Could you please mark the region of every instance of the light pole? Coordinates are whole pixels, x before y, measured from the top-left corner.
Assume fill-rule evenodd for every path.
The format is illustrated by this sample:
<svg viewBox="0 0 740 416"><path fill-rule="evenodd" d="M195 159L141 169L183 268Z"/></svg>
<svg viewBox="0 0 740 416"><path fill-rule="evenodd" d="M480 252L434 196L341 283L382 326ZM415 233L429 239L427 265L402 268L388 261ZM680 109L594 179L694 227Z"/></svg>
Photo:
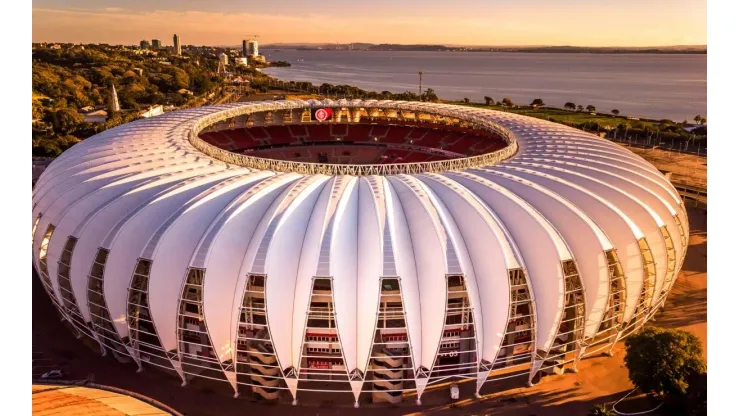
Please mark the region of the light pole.
<svg viewBox="0 0 740 416"><path fill-rule="evenodd" d="M421 71L418 72L419 76L419 94L418 94L420 102L422 99L422 82L423 72Z"/></svg>

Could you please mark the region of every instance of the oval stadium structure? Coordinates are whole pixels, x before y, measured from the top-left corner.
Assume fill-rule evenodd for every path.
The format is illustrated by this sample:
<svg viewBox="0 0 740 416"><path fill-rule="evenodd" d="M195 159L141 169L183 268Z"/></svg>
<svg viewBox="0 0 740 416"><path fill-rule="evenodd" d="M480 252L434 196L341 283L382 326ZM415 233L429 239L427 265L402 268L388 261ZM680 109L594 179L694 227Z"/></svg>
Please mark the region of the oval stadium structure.
<svg viewBox="0 0 740 416"><path fill-rule="evenodd" d="M304 392L342 392L348 402L399 402L405 394L420 401L426 386L457 379L469 379L479 392L486 382L520 375L523 384L577 365L581 358L609 352L616 342L640 328L664 303L687 253L687 214L678 193L657 169L626 149L591 134L542 120L479 108L418 102L359 100L242 102L183 110L123 125L82 141L57 158L41 176L33 192L33 253L35 270L60 314L72 327L121 360L178 374L184 384L198 376L223 382L238 394L255 394L267 399L299 400Z"/></svg>

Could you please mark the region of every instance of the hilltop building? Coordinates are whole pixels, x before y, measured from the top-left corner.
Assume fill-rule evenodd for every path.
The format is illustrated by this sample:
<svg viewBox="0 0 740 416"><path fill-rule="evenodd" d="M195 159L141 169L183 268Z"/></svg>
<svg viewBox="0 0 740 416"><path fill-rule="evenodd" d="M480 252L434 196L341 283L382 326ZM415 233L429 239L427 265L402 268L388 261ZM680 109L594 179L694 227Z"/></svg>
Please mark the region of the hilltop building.
<svg viewBox="0 0 740 416"><path fill-rule="evenodd" d="M163 114L164 112L164 107L161 105L153 105L155 106L150 106L145 110L140 113L139 116L143 118L147 118Z"/></svg>
<svg viewBox="0 0 740 416"><path fill-rule="evenodd" d="M247 54L244 55L246 56L248 55L253 57L259 55L258 44L259 43L255 40L249 40L247 43Z"/></svg>
<svg viewBox="0 0 740 416"><path fill-rule="evenodd" d="M180 37L176 34L174 34L173 37L174 50L176 54L176 55L180 56L182 53L181 46L181 42Z"/></svg>
<svg viewBox="0 0 740 416"><path fill-rule="evenodd" d="M85 122L90 123L105 123L107 120L108 112L103 109L92 109L88 111L83 111L81 112L84 118Z"/></svg>
<svg viewBox="0 0 740 416"><path fill-rule="evenodd" d="M266 60L265 56L259 55L255 55L251 56L251 54L249 57L249 61L253 64L266 64L267 61Z"/></svg>

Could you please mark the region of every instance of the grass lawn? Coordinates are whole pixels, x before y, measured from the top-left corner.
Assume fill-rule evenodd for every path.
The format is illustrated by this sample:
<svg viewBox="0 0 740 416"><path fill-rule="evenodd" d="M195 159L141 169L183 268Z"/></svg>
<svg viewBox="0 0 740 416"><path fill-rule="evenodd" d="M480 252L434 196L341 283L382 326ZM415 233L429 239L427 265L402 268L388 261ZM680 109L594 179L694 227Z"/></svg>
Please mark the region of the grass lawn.
<svg viewBox="0 0 740 416"><path fill-rule="evenodd" d="M471 103L467 104L461 103L455 103L470 106L508 112L552 121L569 125L577 125L585 123L598 123L601 128L608 127L615 127L622 123L636 129L641 129L647 126L652 127L656 121L630 120L626 117L597 113L593 115L587 112L580 112L548 107L533 108L524 106L512 108L502 106L477 104Z"/></svg>

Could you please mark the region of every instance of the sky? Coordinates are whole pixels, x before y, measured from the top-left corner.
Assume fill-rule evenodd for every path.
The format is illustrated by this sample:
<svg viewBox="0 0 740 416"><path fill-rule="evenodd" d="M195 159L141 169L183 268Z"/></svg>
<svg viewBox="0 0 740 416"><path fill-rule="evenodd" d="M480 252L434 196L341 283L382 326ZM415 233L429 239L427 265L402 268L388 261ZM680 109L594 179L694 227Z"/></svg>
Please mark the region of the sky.
<svg viewBox="0 0 740 416"><path fill-rule="evenodd" d="M707 27L706 0L338 0L261 0L257 2L245 0L33 0L32 42L54 42L136 44L143 39L160 39L164 45L171 45L173 33L180 34L183 44L206 45L239 45L242 39L258 35L259 43L345 43L356 42L381 43L514 46L521 45L624 46L703 45L707 43Z"/></svg>

